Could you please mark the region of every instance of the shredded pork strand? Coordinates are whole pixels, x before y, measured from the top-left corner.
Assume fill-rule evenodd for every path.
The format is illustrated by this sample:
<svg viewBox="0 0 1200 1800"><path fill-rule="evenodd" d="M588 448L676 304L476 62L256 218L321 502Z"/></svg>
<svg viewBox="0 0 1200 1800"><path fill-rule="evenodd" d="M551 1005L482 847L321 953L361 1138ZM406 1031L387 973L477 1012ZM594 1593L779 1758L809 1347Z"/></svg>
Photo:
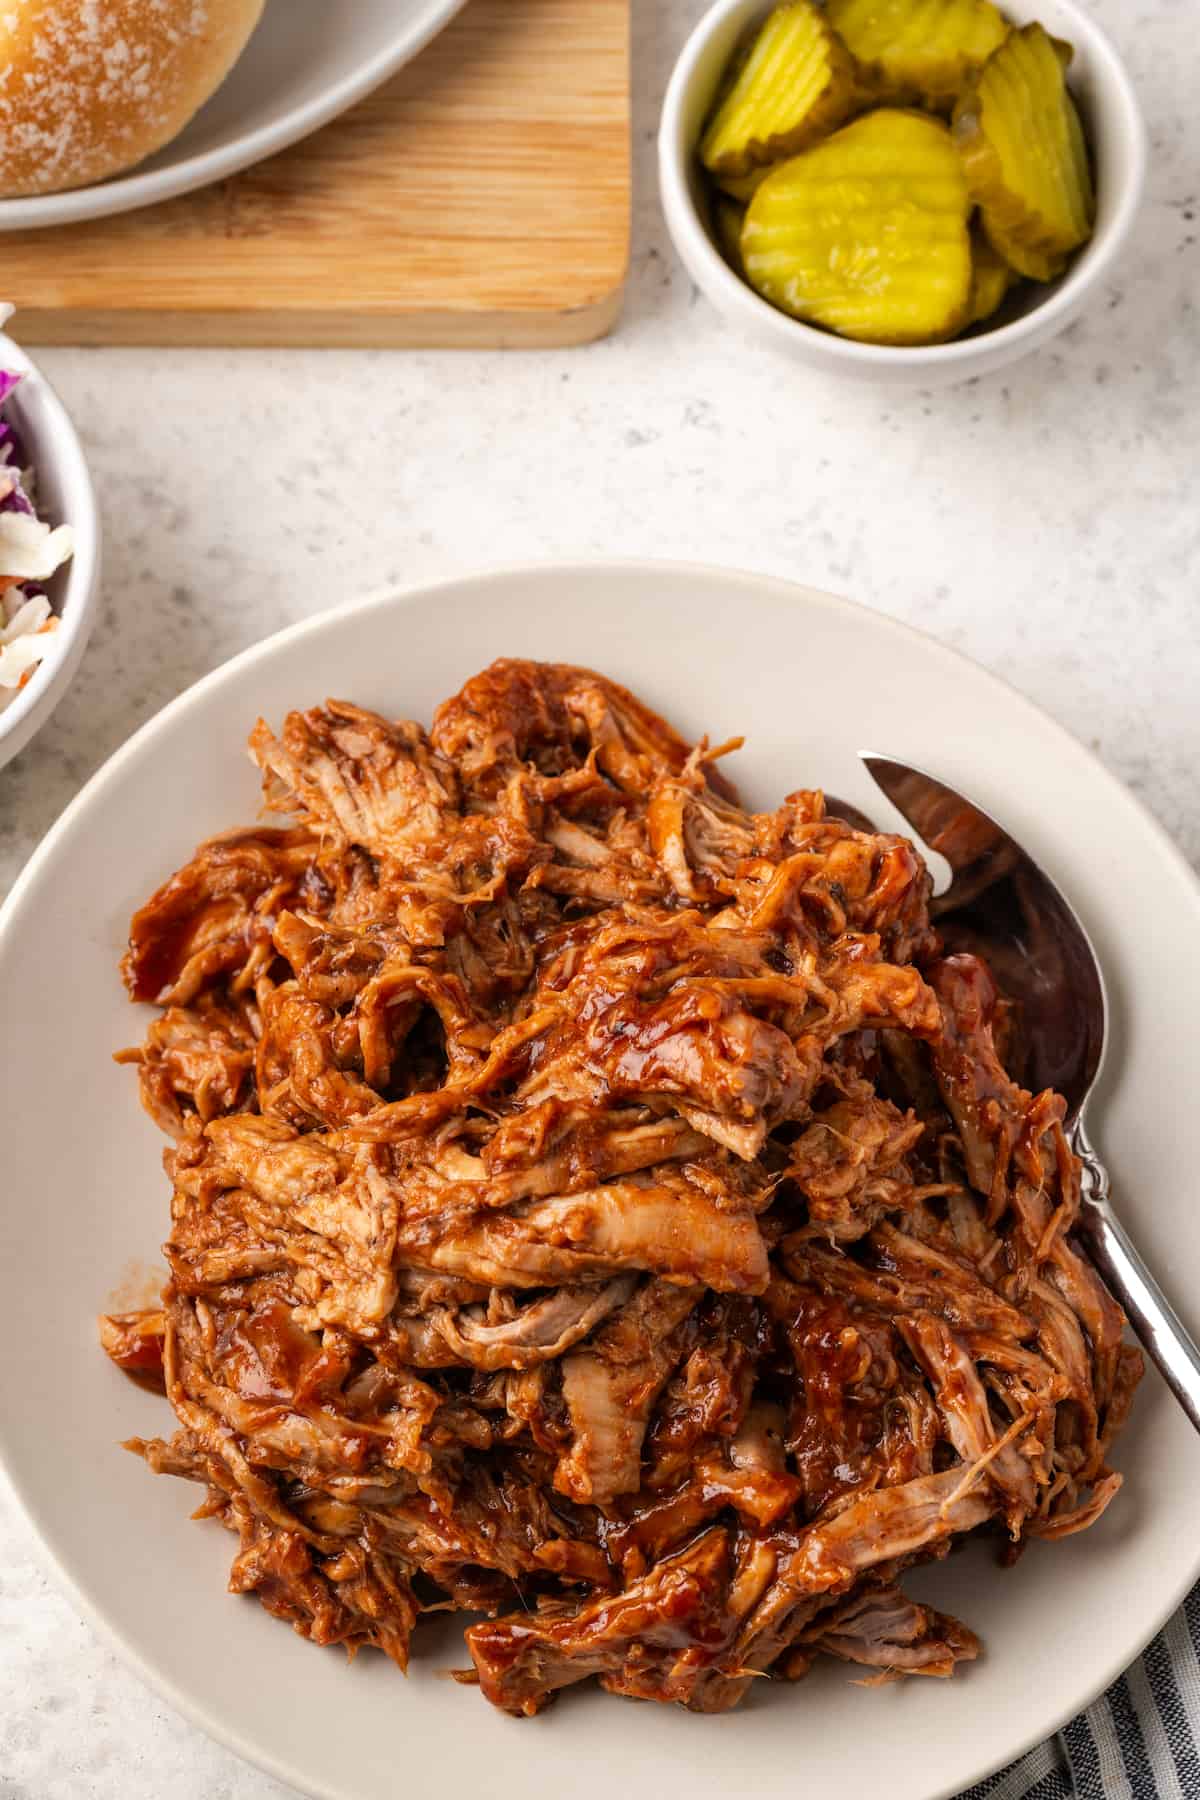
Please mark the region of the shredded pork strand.
<svg viewBox="0 0 1200 1800"><path fill-rule="evenodd" d="M707 742L692 746L625 689L585 669L502 660L474 678L423 729L335 700L251 733L268 807L290 821L207 842L134 916L123 972L132 997L159 1009L134 1062L146 1108L170 1138L169 1282L154 1309L102 1320L102 1347L130 1377L163 1389L177 1419L172 1437L129 1444L149 1465L205 1487L202 1511L239 1539L230 1583L319 1644L378 1647L403 1668L420 1614L456 1606L485 1616L465 1632L473 1680L499 1708L532 1715L559 1689L595 1676L610 1692L723 1711L766 1673L796 1679L822 1654L864 1666L872 1679L949 1674L979 1649L968 1628L905 1597L901 1575L973 1529L1052 1540L1088 1526L1118 1491L1108 1452L1141 1370L1121 1314L1071 1240L1080 1187L1056 1095L1027 1093L1008 1077L993 1036L999 997L981 960L941 954L925 868L910 844L827 818L820 793L797 790L771 813L743 810Z"/></svg>

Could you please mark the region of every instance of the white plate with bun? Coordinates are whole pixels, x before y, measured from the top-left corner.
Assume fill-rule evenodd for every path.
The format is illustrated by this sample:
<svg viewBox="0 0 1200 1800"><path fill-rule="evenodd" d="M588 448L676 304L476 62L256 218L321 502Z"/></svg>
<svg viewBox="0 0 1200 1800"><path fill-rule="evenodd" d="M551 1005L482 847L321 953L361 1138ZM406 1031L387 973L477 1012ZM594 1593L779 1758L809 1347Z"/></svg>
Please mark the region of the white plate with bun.
<svg viewBox="0 0 1200 1800"><path fill-rule="evenodd" d="M80 222L156 203L228 176L308 135L360 99L412 58L458 11L464 0L245 0L12 0L0 12L0 232Z"/></svg>

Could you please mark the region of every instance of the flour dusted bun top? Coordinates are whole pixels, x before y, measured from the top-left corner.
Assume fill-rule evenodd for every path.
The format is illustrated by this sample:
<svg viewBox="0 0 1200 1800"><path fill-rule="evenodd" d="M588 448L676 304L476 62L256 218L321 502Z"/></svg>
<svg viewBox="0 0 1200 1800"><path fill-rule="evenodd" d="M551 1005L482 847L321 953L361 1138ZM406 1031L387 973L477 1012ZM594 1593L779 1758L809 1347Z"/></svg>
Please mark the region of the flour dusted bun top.
<svg viewBox="0 0 1200 1800"><path fill-rule="evenodd" d="M265 0L4 0L0 7L0 194L11 196L41 194L93 184L133 167L174 138L221 83L241 53L261 15Z"/></svg>

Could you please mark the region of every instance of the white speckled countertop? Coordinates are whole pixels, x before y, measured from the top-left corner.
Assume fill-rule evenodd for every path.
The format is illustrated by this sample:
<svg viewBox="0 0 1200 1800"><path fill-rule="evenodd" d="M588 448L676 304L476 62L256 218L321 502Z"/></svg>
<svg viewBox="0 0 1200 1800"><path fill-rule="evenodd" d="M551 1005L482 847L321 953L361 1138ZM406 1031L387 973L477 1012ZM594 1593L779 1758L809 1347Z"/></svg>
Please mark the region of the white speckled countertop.
<svg viewBox="0 0 1200 1800"><path fill-rule="evenodd" d="M611 340L582 351L541 354L54 352L41 357L82 431L107 521L107 575L102 614L82 670L51 723L0 777L0 894L79 785L131 731L190 682L274 628L389 581L422 579L488 563L592 553L679 557L756 567L853 596L922 627L1003 674L1092 746L1139 794L1200 867L1200 510L1200 347L1195 59L1172 0L1104 0L1095 7L1127 55L1153 130L1150 192L1130 253L1094 309L1048 349L992 379L935 393L886 392L811 376L733 338L675 264L658 211L652 158L657 105L673 55L703 0L635 0L637 182L632 269L625 317ZM126 1670L40 1571L28 1530L0 1489L0 1800L263 1800L286 1793L185 1724Z"/></svg>

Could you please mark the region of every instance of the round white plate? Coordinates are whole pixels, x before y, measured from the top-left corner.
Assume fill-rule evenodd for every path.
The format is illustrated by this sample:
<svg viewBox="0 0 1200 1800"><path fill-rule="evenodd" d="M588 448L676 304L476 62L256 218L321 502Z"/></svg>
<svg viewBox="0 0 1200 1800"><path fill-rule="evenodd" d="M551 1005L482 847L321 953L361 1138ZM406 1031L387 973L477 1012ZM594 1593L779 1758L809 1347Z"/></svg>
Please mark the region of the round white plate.
<svg viewBox="0 0 1200 1800"><path fill-rule="evenodd" d="M1117 1456L1127 1487L1097 1528L1058 1545L1033 1545L1014 1570L1000 1571L977 1545L913 1581L982 1633L987 1655L955 1679L864 1689L833 1664L796 1687L762 1683L739 1712L713 1719L573 1690L536 1721L513 1722L435 1672L466 1657L450 1625L421 1637L408 1683L381 1657L315 1649L224 1586L234 1541L215 1525L188 1522L198 1492L119 1451L118 1439L169 1431L169 1409L110 1369L96 1344L93 1316L134 1264L152 1261L169 1216L158 1134L138 1110L133 1075L108 1061L144 1024L124 999L116 968L131 911L205 836L255 818L259 789L243 745L253 721L335 694L418 719L500 653L591 663L635 688L690 734L749 734L733 772L751 800L769 805L794 787L821 783L886 820L886 806L857 768L863 743L938 771L1008 823L1076 901L1103 957L1114 1000L1114 1047L1094 1121L1125 1216L1195 1329L1200 1323L1200 1220L1189 1134L1174 1126L1194 1063L1200 965L1178 949L1200 937L1200 892L1179 856L1134 800L1062 729L989 674L892 621L802 588L734 572L629 563L500 572L373 599L297 626L242 655L166 708L97 774L41 846L0 916L0 1093L4 1094L0 1439L19 1496L77 1598L167 1699L227 1744L296 1787L331 1800L381 1800L442 1785L503 1800L607 1800L616 1777L625 1800L658 1800L685 1779L695 1800L783 1791L793 1800L887 1791L890 1800L927 1800L955 1792L1053 1730L1113 1678L1166 1618L1200 1569L1195 1523L1200 1444L1157 1381L1147 1380Z"/></svg>
<svg viewBox="0 0 1200 1800"><path fill-rule="evenodd" d="M354 104L409 61L459 11L465 0L270 0L245 52L225 82L176 139L129 174L61 194L0 200L0 232L92 220L161 201L222 179L300 140Z"/></svg>

